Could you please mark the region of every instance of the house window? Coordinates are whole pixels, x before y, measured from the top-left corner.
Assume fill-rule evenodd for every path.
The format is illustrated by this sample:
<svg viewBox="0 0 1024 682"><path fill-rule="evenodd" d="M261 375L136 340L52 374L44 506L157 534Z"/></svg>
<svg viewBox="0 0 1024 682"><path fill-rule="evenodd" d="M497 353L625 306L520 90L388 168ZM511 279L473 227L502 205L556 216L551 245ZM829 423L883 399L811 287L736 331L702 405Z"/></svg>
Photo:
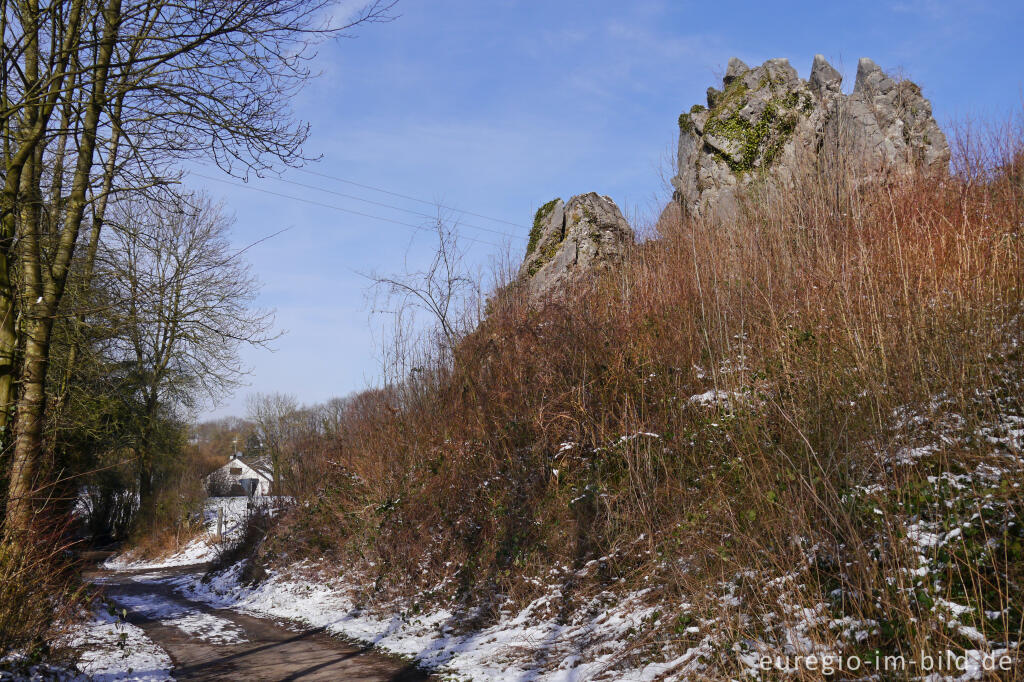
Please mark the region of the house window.
<svg viewBox="0 0 1024 682"><path fill-rule="evenodd" d="M229 472L233 475L241 475L242 471L242 467L231 467Z"/></svg>

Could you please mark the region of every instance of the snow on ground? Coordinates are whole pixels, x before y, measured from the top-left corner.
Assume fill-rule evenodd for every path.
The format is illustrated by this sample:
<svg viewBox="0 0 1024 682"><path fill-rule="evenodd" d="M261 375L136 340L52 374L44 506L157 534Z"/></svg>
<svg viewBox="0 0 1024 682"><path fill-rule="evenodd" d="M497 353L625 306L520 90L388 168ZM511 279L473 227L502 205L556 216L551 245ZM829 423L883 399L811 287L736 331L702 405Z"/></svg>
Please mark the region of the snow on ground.
<svg viewBox="0 0 1024 682"><path fill-rule="evenodd" d="M113 557L103 564L103 568L118 570L145 568L158 568L180 566L208 562L216 556L217 544L211 535L206 534L194 539L179 551L162 559L150 560L135 558L131 552Z"/></svg>
<svg viewBox="0 0 1024 682"><path fill-rule="evenodd" d="M125 607L132 612L153 620L159 620L162 624L178 628L188 635L203 641L215 644L234 644L248 641L242 629L230 621L161 597L155 594L136 595L118 594L116 591L112 593L118 604Z"/></svg>
<svg viewBox="0 0 1024 682"><path fill-rule="evenodd" d="M168 654L144 634L143 630L98 608L92 620L76 626L67 639L67 645L80 651L78 667L85 679L104 682L118 680L138 682L155 682L174 679L170 674L172 662Z"/></svg>
<svg viewBox="0 0 1024 682"><path fill-rule="evenodd" d="M143 630L123 620L102 608L96 608L88 619L76 624L54 643L60 649L69 648L78 656L74 668L53 664L26 665L18 662L24 657L13 656L0 662L0 680L40 680L67 682L161 682L174 680L170 673L172 661L165 651L146 636Z"/></svg>
<svg viewBox="0 0 1024 682"><path fill-rule="evenodd" d="M212 497L207 499L204 509L204 522L205 532L188 543L178 551L168 556L155 559L139 559L130 552L113 557L103 564L104 568L116 570L172 567L209 562L215 558L222 545L216 541L217 522L219 509L223 512L222 538L226 545L238 539L244 526L249 498L245 497ZM272 506L278 501L273 497L256 498L255 505Z"/></svg>
<svg viewBox="0 0 1024 682"><path fill-rule="evenodd" d="M659 679L670 669L676 675L666 679L685 679L700 671L712 647L708 636L674 660L630 669L612 668L631 635L651 618L656 609L645 604L644 590L620 599L607 592L595 597L591 605L562 623L547 613L547 607L561 596L556 587L516 614L504 613L496 624L481 630L455 632L460 620L444 609L422 614L396 608L371 612L360 607L353 596L356 583L337 578L307 578L277 572L255 589L239 585L240 564L204 582L192 575L169 579L184 595L220 608L230 608L257 616L291 620L311 627L322 627L328 632L410 658L422 666L466 680L540 680L563 681L606 678L631 682Z"/></svg>

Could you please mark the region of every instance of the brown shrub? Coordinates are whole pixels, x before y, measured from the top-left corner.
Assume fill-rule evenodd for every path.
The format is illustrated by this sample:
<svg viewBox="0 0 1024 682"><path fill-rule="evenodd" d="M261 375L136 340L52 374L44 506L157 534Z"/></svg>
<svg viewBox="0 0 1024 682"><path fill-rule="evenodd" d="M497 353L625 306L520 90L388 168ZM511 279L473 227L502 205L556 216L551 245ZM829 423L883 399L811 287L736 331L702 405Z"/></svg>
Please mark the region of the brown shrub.
<svg viewBox="0 0 1024 682"><path fill-rule="evenodd" d="M407 381L351 400L331 456L316 470L322 484L265 545L271 556L327 555L377 571L376 589L423 590L450 575L467 602L530 598L538 589L522 579L560 565L579 567L601 557L598 581L622 578L628 588L652 578L721 616L711 596L717 584L744 575L786 576L802 570L810 605L841 595L840 613L884 623L870 643L895 652L935 636L935 618L916 601L907 571L916 568L894 516L912 507L930 473L962 468L991 452L974 434L1007 413L1021 414L1019 382L1024 204L1021 137L990 139L981 152L975 137L965 135L953 176L860 181L838 163L804 166L783 191L753 191L739 217L727 224L689 220L669 210L656 227L659 236L638 246L623 271L566 291L543 306L530 306L513 283L491 298L488 318L459 344L453 357L421 349ZM997 639L1020 627L1019 552L1011 550L971 569L970 552L945 558L948 593L1012 614L1001 624L982 624ZM920 440L922 430L899 416L913 414L937 435L948 415L958 415L956 446L941 449L917 467L892 466L889 455ZM750 614L777 610L777 594L761 583L741 586ZM1019 499L1003 490L1007 519L1019 518ZM730 398L702 403L689 398L711 390ZM757 636L758 618L737 628L737 636Z"/></svg>
<svg viewBox="0 0 1024 682"><path fill-rule="evenodd" d="M17 538L5 531L0 539L0 659L12 653L20 652L30 658L43 652L55 638L58 632L76 619L85 600L86 592L70 559L69 547L64 530L40 522L30 535L19 534Z"/></svg>

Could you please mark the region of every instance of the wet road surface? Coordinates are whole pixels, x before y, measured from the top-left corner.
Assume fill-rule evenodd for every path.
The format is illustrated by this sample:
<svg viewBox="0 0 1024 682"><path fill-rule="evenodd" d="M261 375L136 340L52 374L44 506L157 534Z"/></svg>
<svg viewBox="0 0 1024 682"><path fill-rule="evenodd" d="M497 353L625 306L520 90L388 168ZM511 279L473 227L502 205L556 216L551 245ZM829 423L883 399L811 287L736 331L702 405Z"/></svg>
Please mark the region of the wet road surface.
<svg viewBox="0 0 1024 682"><path fill-rule="evenodd" d="M364 646L353 644L327 634L321 629L297 629L225 609L215 609L177 594L164 580L169 577L203 570L202 566L137 571L96 571L89 577L103 585L109 599L128 612L127 620L141 629L170 655L174 663L171 673L176 680L339 680L386 682L411 682L431 679L427 674L413 666Z"/></svg>

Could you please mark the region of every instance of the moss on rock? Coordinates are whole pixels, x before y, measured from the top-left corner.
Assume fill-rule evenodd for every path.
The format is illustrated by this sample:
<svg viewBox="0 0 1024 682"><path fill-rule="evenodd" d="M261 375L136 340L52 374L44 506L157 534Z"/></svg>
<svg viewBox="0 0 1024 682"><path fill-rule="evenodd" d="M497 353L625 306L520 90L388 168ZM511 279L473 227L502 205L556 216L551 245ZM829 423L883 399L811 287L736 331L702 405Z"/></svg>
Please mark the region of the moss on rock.
<svg viewBox="0 0 1024 682"><path fill-rule="evenodd" d="M541 250L537 257L531 264L527 271L528 276L532 276L552 259L558 251L562 241L556 240L550 240L540 248Z"/></svg>
<svg viewBox="0 0 1024 682"><path fill-rule="evenodd" d="M738 154L718 154L719 158L726 162L733 172L740 173L770 166L794 131L798 120L798 112L802 112L807 105L800 93L794 91L780 98L768 102L761 114L754 122L750 122L739 113L746 103L747 86L740 81L733 81L711 114L704 128L705 134L717 136L736 143L739 147Z"/></svg>
<svg viewBox="0 0 1024 682"><path fill-rule="evenodd" d="M542 228L543 222L561 199L557 197L539 208L535 215L532 228L529 235L529 239L527 247L526 254L528 256L535 250L542 236Z"/></svg>

